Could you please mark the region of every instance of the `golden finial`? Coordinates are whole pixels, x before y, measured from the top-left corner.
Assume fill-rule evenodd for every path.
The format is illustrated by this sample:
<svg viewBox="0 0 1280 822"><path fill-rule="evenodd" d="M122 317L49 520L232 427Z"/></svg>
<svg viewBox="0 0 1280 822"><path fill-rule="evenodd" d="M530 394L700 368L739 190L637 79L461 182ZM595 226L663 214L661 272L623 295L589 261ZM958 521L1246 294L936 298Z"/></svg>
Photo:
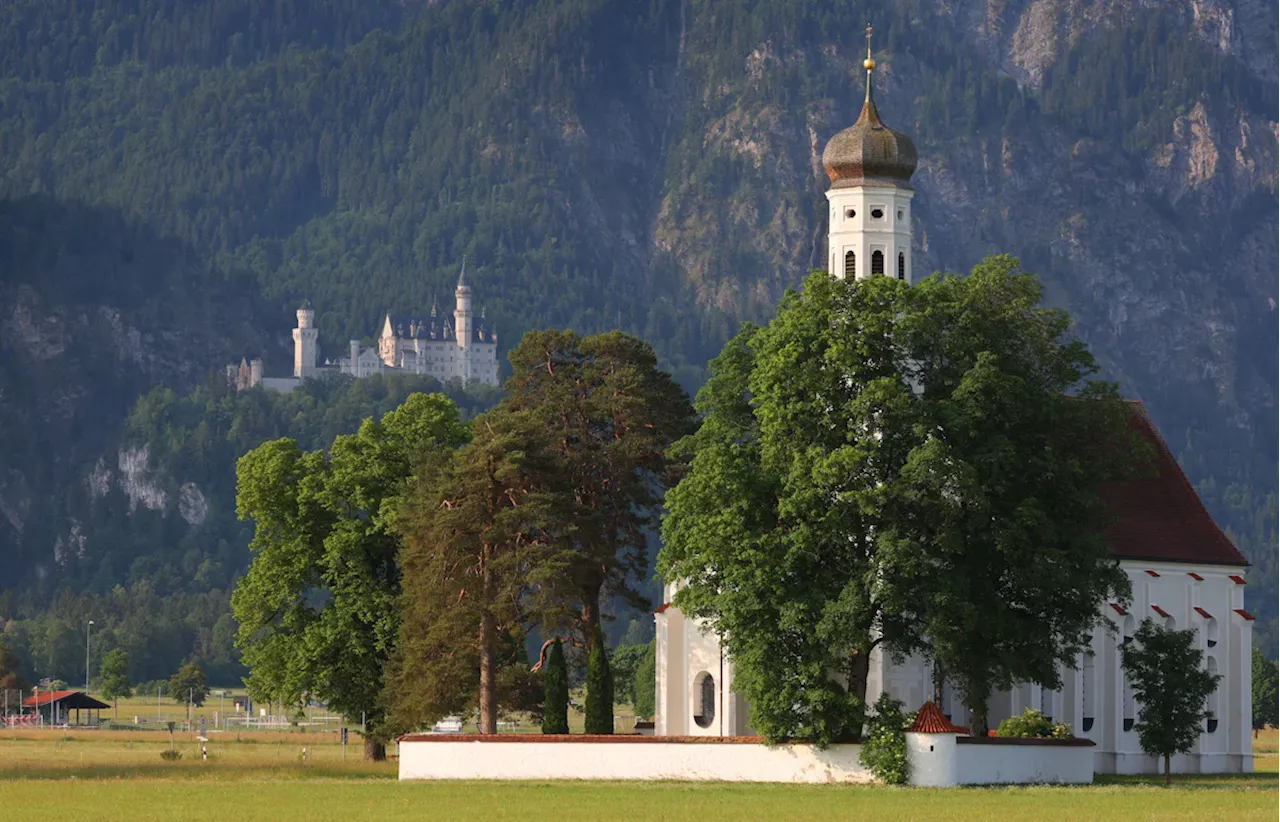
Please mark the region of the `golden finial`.
<svg viewBox="0 0 1280 822"><path fill-rule="evenodd" d="M863 63L864 68L869 72L875 68L876 63L872 56L872 49L871 44L873 29L872 25L868 23L866 29L867 51L867 56Z"/></svg>

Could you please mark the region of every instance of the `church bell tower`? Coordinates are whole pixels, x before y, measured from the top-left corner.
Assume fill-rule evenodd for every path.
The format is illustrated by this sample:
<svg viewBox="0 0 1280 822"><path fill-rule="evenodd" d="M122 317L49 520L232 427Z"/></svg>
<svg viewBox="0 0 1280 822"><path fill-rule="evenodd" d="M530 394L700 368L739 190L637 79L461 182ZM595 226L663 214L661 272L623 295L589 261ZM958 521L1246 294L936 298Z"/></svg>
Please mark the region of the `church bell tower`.
<svg viewBox="0 0 1280 822"><path fill-rule="evenodd" d="M830 272L840 279L860 279L883 275L912 282L911 203L914 192L909 181L917 166L917 151L908 136L887 127L880 118L874 101L872 75L876 64L871 52L871 29L867 26L866 88L864 104L857 122L833 136L824 149L823 164L831 183L826 195L829 201L828 259Z"/></svg>

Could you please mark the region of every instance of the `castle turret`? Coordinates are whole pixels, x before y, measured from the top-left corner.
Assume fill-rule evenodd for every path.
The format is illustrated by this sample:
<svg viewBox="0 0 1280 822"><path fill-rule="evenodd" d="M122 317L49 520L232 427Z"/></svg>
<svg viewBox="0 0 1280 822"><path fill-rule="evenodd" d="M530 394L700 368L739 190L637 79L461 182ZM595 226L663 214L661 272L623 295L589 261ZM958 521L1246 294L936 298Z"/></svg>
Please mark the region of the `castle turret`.
<svg viewBox="0 0 1280 822"><path fill-rule="evenodd" d="M318 331L314 326L314 311L309 302L305 300L296 313L298 325L293 331L294 349L294 377L305 378L314 376L316 372Z"/></svg>
<svg viewBox="0 0 1280 822"><path fill-rule="evenodd" d="M872 74L876 64L871 55L871 29L867 26L866 93L863 107L856 123L832 137L823 152L823 165L832 184L826 194L830 204L828 241L830 272L841 279L887 275L911 281L911 218L910 205L914 192L909 181L917 166L916 148L908 137L887 127L880 119L873 97Z"/></svg>
<svg viewBox="0 0 1280 822"><path fill-rule="evenodd" d="M457 344L461 350L461 367L456 374L465 382L471 378L470 357L473 329L471 313L471 290L465 279L465 268L466 262L465 256L455 292L456 299L455 318L455 332Z"/></svg>

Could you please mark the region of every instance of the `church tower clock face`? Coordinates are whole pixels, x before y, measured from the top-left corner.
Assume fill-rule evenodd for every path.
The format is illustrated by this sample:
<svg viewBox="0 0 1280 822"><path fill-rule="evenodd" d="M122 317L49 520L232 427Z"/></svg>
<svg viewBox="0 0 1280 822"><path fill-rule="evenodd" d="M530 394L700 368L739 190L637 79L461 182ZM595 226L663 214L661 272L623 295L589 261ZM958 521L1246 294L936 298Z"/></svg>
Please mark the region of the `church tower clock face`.
<svg viewBox="0 0 1280 822"><path fill-rule="evenodd" d="M880 118L873 95L873 74L876 64L871 56L870 31L868 27L867 57L863 64L866 74L866 90L863 108L855 124L839 132L830 139L823 152L823 165L831 183L826 194L830 203L828 240L829 272L842 279L863 279L873 276L893 276L911 282L912 237L910 205L914 192L909 181L917 166L917 154L914 144L907 136L888 127Z"/></svg>

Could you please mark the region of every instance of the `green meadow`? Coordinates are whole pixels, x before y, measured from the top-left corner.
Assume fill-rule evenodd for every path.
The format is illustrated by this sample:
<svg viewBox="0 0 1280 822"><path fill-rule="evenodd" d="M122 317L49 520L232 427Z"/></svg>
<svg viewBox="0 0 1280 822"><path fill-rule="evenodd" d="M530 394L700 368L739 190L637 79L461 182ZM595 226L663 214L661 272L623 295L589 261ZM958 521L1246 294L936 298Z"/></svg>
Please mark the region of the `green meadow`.
<svg viewBox="0 0 1280 822"><path fill-rule="evenodd" d="M190 734L177 734L173 743L183 758L167 763L159 754L171 746L168 733L152 731L0 731L0 807L5 818L109 820L349 820L353 819L546 820L646 819L755 820L846 818L856 815L885 820L946 819L950 821L1066 819L1274 820L1277 806L1276 731L1269 732L1256 744L1258 773L1242 776L1186 776L1166 790L1155 777L1101 778L1096 786L988 788L937 790L872 787L705 783L635 783L397 782L395 762L365 763L356 744L344 753L333 732L215 732L203 746Z"/></svg>

